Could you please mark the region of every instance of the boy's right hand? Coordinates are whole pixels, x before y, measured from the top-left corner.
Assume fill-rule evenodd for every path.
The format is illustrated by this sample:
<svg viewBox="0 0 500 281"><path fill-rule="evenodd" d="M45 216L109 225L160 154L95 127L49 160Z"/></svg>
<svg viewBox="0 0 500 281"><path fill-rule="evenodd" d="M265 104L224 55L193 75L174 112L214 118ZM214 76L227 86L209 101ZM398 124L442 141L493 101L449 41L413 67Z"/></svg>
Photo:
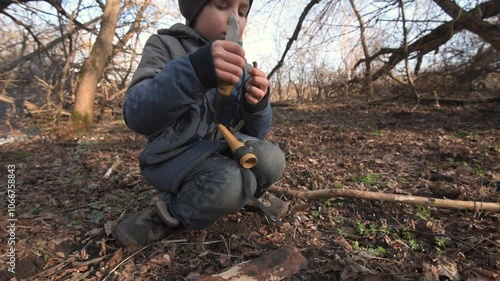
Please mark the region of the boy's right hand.
<svg viewBox="0 0 500 281"><path fill-rule="evenodd" d="M238 44L233 42L221 40L213 41L212 48L212 55L215 68L216 76L219 82L224 82L229 84L234 85L238 83L240 78L243 74L243 69L246 64L245 54L243 48Z"/></svg>

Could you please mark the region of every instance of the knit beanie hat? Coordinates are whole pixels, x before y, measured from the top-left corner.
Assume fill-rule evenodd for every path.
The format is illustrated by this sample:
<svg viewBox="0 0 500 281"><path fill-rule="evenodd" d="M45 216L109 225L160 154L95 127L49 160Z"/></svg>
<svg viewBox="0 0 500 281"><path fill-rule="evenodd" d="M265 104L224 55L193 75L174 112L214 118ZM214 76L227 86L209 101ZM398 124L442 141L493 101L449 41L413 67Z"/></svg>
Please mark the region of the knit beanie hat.
<svg viewBox="0 0 500 281"><path fill-rule="evenodd" d="M187 24L187 25L192 26L198 14L202 9L203 7L209 0L201 1L203 0L180 0L178 1L181 14L186 18ZM252 5L253 0L249 0L249 10L247 11L249 12ZM246 16L248 16L248 13L247 14Z"/></svg>

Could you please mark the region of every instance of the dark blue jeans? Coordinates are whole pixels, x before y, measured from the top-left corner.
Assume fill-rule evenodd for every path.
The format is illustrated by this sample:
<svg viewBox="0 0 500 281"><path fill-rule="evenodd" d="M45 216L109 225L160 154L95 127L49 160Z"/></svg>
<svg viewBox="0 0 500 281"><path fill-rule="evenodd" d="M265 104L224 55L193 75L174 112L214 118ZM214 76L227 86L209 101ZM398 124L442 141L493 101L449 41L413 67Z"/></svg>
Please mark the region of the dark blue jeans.
<svg viewBox="0 0 500 281"><path fill-rule="evenodd" d="M237 212L249 202L244 193L241 167L238 162L229 157L219 154L215 154L195 166L185 178L180 189L177 194L166 194L162 197L172 214L185 228L195 230L207 228L225 215ZM284 171L285 165L285 159L284 154L278 146L266 141L252 139L244 143L251 148L258 158L258 164L251 169L251 189L257 197L263 194L269 187L280 179Z"/></svg>

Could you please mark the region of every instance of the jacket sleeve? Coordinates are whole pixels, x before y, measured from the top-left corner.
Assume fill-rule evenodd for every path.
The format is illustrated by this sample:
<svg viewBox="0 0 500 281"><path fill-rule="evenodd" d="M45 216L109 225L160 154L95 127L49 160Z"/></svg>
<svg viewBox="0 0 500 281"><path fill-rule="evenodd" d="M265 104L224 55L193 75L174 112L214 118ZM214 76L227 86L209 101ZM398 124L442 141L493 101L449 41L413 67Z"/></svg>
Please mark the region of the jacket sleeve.
<svg viewBox="0 0 500 281"><path fill-rule="evenodd" d="M246 92L244 88L244 84L249 77L246 77L241 87L241 114L244 121L244 126L241 131L246 134L257 138L263 140L269 131L272 123L273 114L269 98L270 94L270 86L268 87L268 91L266 95L260 102L255 105L250 105L246 100L245 96Z"/></svg>
<svg viewBox="0 0 500 281"><path fill-rule="evenodd" d="M124 108L124 118L128 127L137 133L148 136L158 132L168 126L200 99L207 90L207 84L215 84L215 69L213 75L209 72L209 78L204 79L210 82L202 81L198 78L199 74L197 70L202 64L206 68L207 54L211 57L211 43L199 49L193 54L182 56L172 59L167 48L157 35L153 35L148 40L144 48L143 56L125 97ZM197 58L205 58L201 60Z"/></svg>

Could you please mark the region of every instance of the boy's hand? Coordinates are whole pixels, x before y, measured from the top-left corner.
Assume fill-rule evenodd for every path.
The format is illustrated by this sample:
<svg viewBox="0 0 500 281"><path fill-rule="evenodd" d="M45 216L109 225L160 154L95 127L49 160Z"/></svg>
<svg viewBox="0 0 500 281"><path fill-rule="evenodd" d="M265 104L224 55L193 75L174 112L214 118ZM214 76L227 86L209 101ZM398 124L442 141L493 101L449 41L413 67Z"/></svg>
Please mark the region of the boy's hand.
<svg viewBox="0 0 500 281"><path fill-rule="evenodd" d="M261 70L255 67L253 67L248 70L248 74L252 77L248 79L245 85L246 92L245 96L246 100L250 105L254 105L261 101L265 96L267 94L269 83L268 79L266 78L266 74Z"/></svg>
<svg viewBox="0 0 500 281"><path fill-rule="evenodd" d="M228 41L221 40L213 41L212 48L212 52L213 60L215 68L216 76L219 82L223 82L228 83L234 85L239 82L240 78L243 74L243 69L246 64L245 54L243 48L236 43Z"/></svg>

